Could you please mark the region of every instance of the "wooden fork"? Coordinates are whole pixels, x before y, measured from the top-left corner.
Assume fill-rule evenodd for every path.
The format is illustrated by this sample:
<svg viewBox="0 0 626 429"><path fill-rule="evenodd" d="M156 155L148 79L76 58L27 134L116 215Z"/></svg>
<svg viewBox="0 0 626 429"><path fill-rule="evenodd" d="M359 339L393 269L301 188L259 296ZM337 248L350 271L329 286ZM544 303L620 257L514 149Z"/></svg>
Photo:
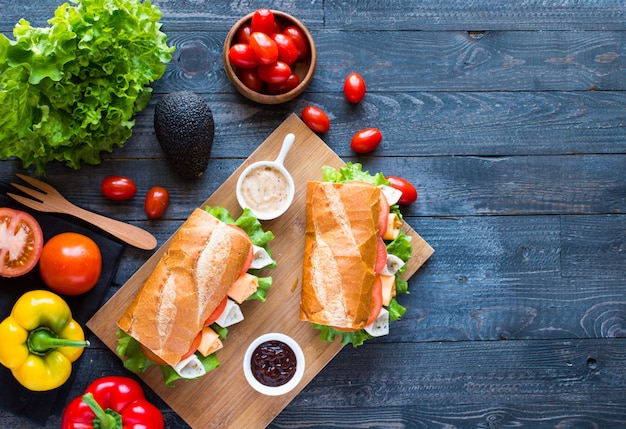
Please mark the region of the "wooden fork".
<svg viewBox="0 0 626 429"><path fill-rule="evenodd" d="M15 183L10 184L28 195L36 199L35 200L8 192L8 196L28 207L38 211L46 212L67 214L83 220L105 231L127 243L138 248L146 250L151 250L155 248L157 244L156 238L148 232L136 226L106 217L83 209L73 204L66 199L54 188L50 185L34 178L21 174L16 174L18 177L43 192Z"/></svg>

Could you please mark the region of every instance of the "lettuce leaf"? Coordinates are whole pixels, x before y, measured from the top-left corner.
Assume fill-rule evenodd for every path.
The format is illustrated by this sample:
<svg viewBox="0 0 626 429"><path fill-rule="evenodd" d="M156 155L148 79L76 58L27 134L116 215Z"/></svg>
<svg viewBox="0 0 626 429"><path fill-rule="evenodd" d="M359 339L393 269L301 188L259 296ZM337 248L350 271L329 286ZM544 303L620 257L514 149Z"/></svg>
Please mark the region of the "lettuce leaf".
<svg viewBox="0 0 626 429"><path fill-rule="evenodd" d="M46 165L52 161L59 161L76 170L84 163L95 165L101 162L100 155L102 151L111 152L115 146L122 146L131 135L135 122L134 115L146 107L151 95L150 84L161 77L171 59L174 48L167 45L166 36L160 29L161 11L149 1L131 0L71 0L74 5L64 4L58 7L45 28L32 27L24 18L18 22L13 31L14 41L0 33L0 159L19 157L25 169L34 164L37 175L45 174Z"/></svg>
<svg viewBox="0 0 626 429"><path fill-rule="evenodd" d="M358 181L370 183L376 186L385 185L390 185L382 173L371 174L367 171L363 171L361 163L348 163L338 170L328 166L323 166L323 180L328 182L339 183ZM363 330L349 332L341 331L329 326L312 323L313 328L320 330L320 339L332 343L337 337L341 337L341 345L351 344L355 347L362 345L366 340L373 337ZM387 252L396 256L406 262L410 259L412 253L411 238L401 231L397 237L386 244ZM394 296L386 308L389 312L390 322L400 319L406 313L406 308L399 304ZM408 282L397 277L406 270L406 264L396 274L396 294L408 294ZM391 211L396 213L402 218L397 204L390 207Z"/></svg>
<svg viewBox="0 0 626 429"><path fill-rule="evenodd" d="M123 366L130 371L137 374L145 371L151 366L158 366L161 370L165 384L170 387L174 387L174 381L182 378L171 366L158 364L147 359L140 349L139 342L119 328L117 332L118 338L118 344L116 348L116 353L123 358ZM207 372L219 367L220 363L214 353L206 357L199 353L196 354ZM225 338L224 328L216 329L221 338Z"/></svg>

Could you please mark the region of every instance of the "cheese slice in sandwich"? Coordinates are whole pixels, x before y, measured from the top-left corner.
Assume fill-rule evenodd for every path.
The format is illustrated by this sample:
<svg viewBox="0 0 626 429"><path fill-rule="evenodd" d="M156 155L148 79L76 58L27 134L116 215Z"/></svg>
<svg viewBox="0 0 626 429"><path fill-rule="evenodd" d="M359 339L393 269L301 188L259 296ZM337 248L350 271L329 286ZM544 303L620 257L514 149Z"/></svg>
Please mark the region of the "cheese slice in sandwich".
<svg viewBox="0 0 626 429"><path fill-rule="evenodd" d="M379 234L379 217L381 209L381 189L371 184L360 182L333 183L328 182L309 182L307 188L305 244L301 298L300 319L345 330L357 330L365 328L372 311L372 301Z"/></svg>
<svg viewBox="0 0 626 429"><path fill-rule="evenodd" d="M226 224L202 209L196 209L173 236L167 249L118 323L119 327L171 366L176 365L189 350L193 341L204 326L205 322L224 298L230 288L241 273L253 246L248 236L239 228Z"/></svg>

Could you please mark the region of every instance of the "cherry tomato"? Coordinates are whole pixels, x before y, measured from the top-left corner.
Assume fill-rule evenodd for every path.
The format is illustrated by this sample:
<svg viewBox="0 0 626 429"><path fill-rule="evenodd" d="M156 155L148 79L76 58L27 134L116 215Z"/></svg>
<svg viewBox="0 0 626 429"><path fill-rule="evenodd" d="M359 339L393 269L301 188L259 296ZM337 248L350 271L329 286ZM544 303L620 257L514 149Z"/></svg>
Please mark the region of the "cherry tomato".
<svg viewBox="0 0 626 429"><path fill-rule="evenodd" d="M278 51L278 59L284 62L289 65L295 63L298 58L298 51L295 43L292 38L281 33L275 33L271 35L271 37L277 45Z"/></svg>
<svg viewBox="0 0 626 429"><path fill-rule="evenodd" d="M271 83L281 83L286 81L292 73L291 69L289 65L281 61L276 61L272 63L267 65L263 65L263 64L258 67L258 74L259 78L266 82Z"/></svg>
<svg viewBox="0 0 626 429"><path fill-rule="evenodd" d="M242 68L237 70L236 74L243 84L250 89L257 92L261 92L264 87L264 82L259 78L257 68L245 69Z"/></svg>
<svg viewBox="0 0 626 429"><path fill-rule="evenodd" d="M264 8L260 8L255 11L251 20L251 28L252 32L260 32L264 33L268 35L272 34L274 29L275 21L274 15L271 10Z"/></svg>
<svg viewBox="0 0 626 429"><path fill-rule="evenodd" d="M42 231L40 226L36 219L28 213L10 208L2 207L0 210L0 257L2 262L0 264L0 276L5 277L16 277L27 273L33 269L39 260L44 243Z"/></svg>
<svg viewBox="0 0 626 429"><path fill-rule="evenodd" d="M235 38L235 43L237 43L248 44L250 39L251 30L251 26L248 24L244 24L246 25L242 25L236 33Z"/></svg>
<svg viewBox="0 0 626 429"><path fill-rule="evenodd" d="M397 203L404 205L412 203L417 200L418 194L414 186L408 181L400 177L394 176L389 176L385 178L390 182L390 184L392 187L401 191L402 195Z"/></svg>
<svg viewBox="0 0 626 429"><path fill-rule="evenodd" d="M130 199L136 194L137 187L133 180L127 177L121 176L108 176L101 183L101 190L104 196L109 199L118 201Z"/></svg>
<svg viewBox="0 0 626 429"><path fill-rule="evenodd" d="M382 139L382 134L379 129L375 128L367 128L357 132L353 137L351 141L351 149L358 153L367 153L373 151L381 143Z"/></svg>
<svg viewBox="0 0 626 429"><path fill-rule="evenodd" d="M269 35L261 32L252 32L250 36L250 42L249 44L258 62L265 65L274 63L278 58L278 48L276 44Z"/></svg>
<svg viewBox="0 0 626 429"><path fill-rule="evenodd" d="M144 207L145 211L150 219L155 219L161 217L164 213L169 203L169 195L168 191L164 188L159 186L155 186L150 189L146 195L144 203Z"/></svg>
<svg viewBox="0 0 626 429"><path fill-rule="evenodd" d="M350 73L346 78L344 82L344 94L346 99L351 103L357 103L361 101L364 97L366 92L366 85L363 79L359 74L355 73Z"/></svg>
<svg viewBox="0 0 626 429"><path fill-rule="evenodd" d="M300 28L296 26L287 26L282 33L292 38L297 48L298 52L298 60L304 60L308 56L309 52L309 44L307 38Z"/></svg>
<svg viewBox="0 0 626 429"><path fill-rule="evenodd" d="M308 106L303 109L302 114L302 119L309 128L314 131L320 133L324 133L330 130L330 121L328 117L324 111L316 107L312 106Z"/></svg>
<svg viewBox="0 0 626 429"><path fill-rule="evenodd" d="M250 45L242 43L238 43L231 46L229 50L228 55L229 60L234 66L245 69L249 68L253 68L258 65L258 61Z"/></svg>
<svg viewBox="0 0 626 429"><path fill-rule="evenodd" d="M296 88L300 83L300 79L298 75L293 72L287 79L286 81L279 83L274 84L268 83L267 88L267 92L270 94L281 94L286 93Z"/></svg>
<svg viewBox="0 0 626 429"><path fill-rule="evenodd" d="M100 277L102 268L102 257L99 247L90 237L74 232L65 232L56 235L47 241L43 248L40 259L40 272L42 280L54 292L65 295L80 295L92 289L97 283Z"/></svg>

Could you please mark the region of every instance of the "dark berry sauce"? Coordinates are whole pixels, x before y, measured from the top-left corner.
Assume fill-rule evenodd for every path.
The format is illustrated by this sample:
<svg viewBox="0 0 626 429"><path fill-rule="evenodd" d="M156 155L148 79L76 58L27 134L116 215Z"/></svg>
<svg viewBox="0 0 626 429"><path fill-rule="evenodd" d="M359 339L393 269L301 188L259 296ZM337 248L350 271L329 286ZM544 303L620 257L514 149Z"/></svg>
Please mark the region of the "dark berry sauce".
<svg viewBox="0 0 626 429"><path fill-rule="evenodd" d="M291 380L295 373L297 364L295 354L291 348L286 344L277 340L270 340L259 345L254 351L251 358L251 370L254 378L264 385L272 387L280 386L285 384Z"/></svg>

